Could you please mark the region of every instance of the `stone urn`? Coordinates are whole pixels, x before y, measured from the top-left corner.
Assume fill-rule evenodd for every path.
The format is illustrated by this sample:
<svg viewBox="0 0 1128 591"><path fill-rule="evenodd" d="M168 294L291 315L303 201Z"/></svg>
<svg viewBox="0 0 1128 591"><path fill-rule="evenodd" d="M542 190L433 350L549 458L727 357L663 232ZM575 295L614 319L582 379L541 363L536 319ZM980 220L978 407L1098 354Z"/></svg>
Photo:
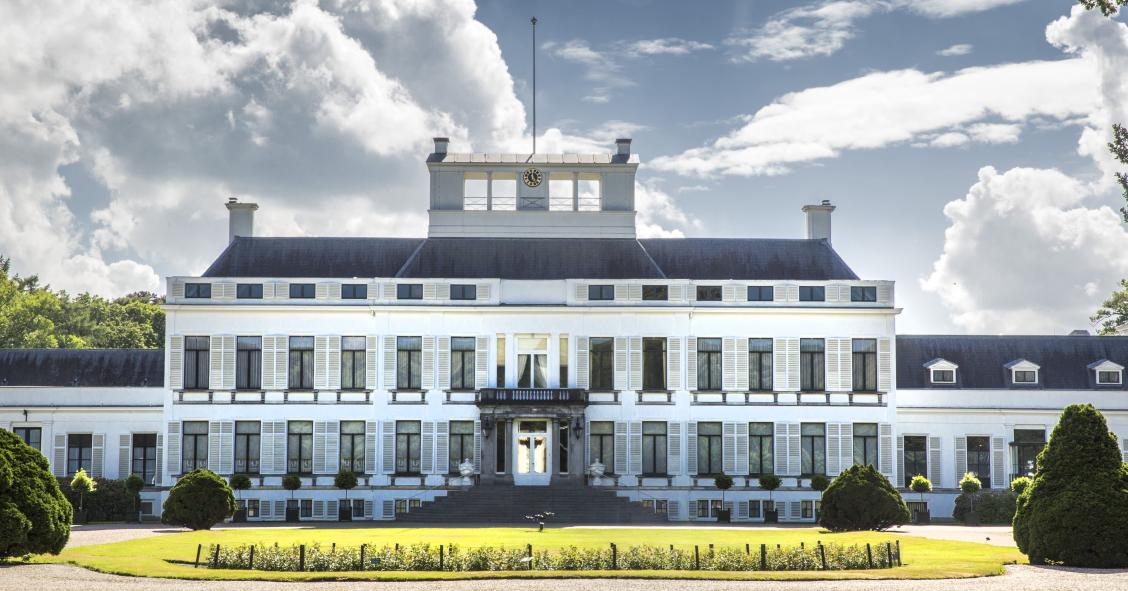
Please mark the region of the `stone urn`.
<svg viewBox="0 0 1128 591"><path fill-rule="evenodd" d="M592 480L592 484L595 486L602 486L605 482L605 476L606 466L597 459L588 468L588 473Z"/></svg>
<svg viewBox="0 0 1128 591"><path fill-rule="evenodd" d="M473 477L476 471L474 463L468 459L464 459L459 465L459 473L460 475L459 484L465 486L470 486L473 482Z"/></svg>

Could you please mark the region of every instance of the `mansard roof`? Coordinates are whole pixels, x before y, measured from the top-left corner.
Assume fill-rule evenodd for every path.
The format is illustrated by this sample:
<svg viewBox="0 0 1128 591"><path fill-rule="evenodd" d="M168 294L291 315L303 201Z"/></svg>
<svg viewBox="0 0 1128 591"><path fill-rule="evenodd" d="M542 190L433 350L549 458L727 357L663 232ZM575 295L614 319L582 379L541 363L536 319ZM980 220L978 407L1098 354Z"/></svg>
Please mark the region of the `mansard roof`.
<svg viewBox="0 0 1128 591"><path fill-rule="evenodd" d="M363 277L516 279L521 280L595 279L796 280L853 280L858 278L825 240L737 239L680 239L470 238L241 238L236 238L204 273L204 277L336 278Z"/></svg>
<svg viewBox="0 0 1128 591"><path fill-rule="evenodd" d="M1009 388L1009 364L1021 359L1039 366L1039 386L1044 389L1089 389L1095 386L1093 372L1089 366L1095 361L1105 359L1128 366L1128 337L1106 336L1000 336L978 335L898 335L897 340L897 385L899 389L932 388L925 364L939 357L958 365L956 387L974 389Z"/></svg>
<svg viewBox="0 0 1128 591"><path fill-rule="evenodd" d="M163 349L0 349L0 386L103 387L159 387L163 385L164 360Z"/></svg>

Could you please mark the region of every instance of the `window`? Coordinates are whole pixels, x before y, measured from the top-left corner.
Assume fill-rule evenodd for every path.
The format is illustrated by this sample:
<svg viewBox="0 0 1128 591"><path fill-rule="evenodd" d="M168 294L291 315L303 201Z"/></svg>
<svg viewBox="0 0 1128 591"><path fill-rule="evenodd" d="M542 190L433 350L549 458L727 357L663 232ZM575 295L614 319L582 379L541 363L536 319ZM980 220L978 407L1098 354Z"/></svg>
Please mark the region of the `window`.
<svg viewBox="0 0 1128 591"><path fill-rule="evenodd" d="M1013 382L1017 384L1033 384L1037 383L1037 370L1013 370Z"/></svg>
<svg viewBox="0 0 1128 591"><path fill-rule="evenodd" d="M825 370L824 355L825 345L823 339L800 339L800 387L802 391L816 392L825 390Z"/></svg>
<svg viewBox="0 0 1128 591"><path fill-rule="evenodd" d="M747 291L747 301L774 301L774 286L748 286Z"/></svg>
<svg viewBox="0 0 1128 591"><path fill-rule="evenodd" d="M92 435L88 434L68 434L67 439L67 475L74 475L80 468L84 468L88 473L92 471Z"/></svg>
<svg viewBox="0 0 1128 591"><path fill-rule="evenodd" d="M261 337L239 336L237 340L236 363L236 389L241 390L255 390L261 388L261 372L262 368L261 353Z"/></svg>
<svg viewBox="0 0 1128 591"><path fill-rule="evenodd" d="M613 358L614 352L613 339L609 337L592 337L590 341L590 379L589 388L594 391L609 391L614 389L613 372Z"/></svg>
<svg viewBox="0 0 1128 591"><path fill-rule="evenodd" d="M313 421L288 421L287 472L299 474L311 474L313 470L312 460L313 450Z"/></svg>
<svg viewBox="0 0 1128 591"><path fill-rule="evenodd" d="M476 285L470 284L452 284L450 287L450 300L476 300Z"/></svg>
<svg viewBox="0 0 1128 591"><path fill-rule="evenodd" d="M722 387L722 340L718 338L700 338L697 342L697 389L708 391L720 391Z"/></svg>
<svg viewBox="0 0 1128 591"><path fill-rule="evenodd" d="M853 424L853 448L854 464L861 465L868 465L877 466L878 458L878 428L877 424Z"/></svg>
<svg viewBox="0 0 1128 591"><path fill-rule="evenodd" d="M801 423L801 475L814 475L826 473L826 466L825 425L821 423Z"/></svg>
<svg viewBox="0 0 1128 591"><path fill-rule="evenodd" d="M132 434L132 442L131 473L140 476L147 485L153 484L156 473L156 433L147 434ZM124 478L125 474L118 477Z"/></svg>
<svg viewBox="0 0 1128 591"><path fill-rule="evenodd" d="M197 469L208 469L208 423L204 421L187 421L183 423L182 444L181 452L182 456L182 473L187 473Z"/></svg>
<svg viewBox="0 0 1128 591"><path fill-rule="evenodd" d="M698 499L696 516L699 518L711 518L716 516L717 512L722 509L722 504L720 499Z"/></svg>
<svg viewBox="0 0 1128 591"><path fill-rule="evenodd" d="M418 474L421 469L421 425L419 421L396 421L396 445L395 450L396 466L396 474Z"/></svg>
<svg viewBox="0 0 1128 591"><path fill-rule="evenodd" d="M877 302L876 286L855 286L850 288L851 292L851 302Z"/></svg>
<svg viewBox="0 0 1128 591"><path fill-rule="evenodd" d="M449 437L448 472L452 474L458 474L460 470L460 464L464 461L474 461L474 421L450 421L449 426Z"/></svg>
<svg viewBox="0 0 1128 591"><path fill-rule="evenodd" d="M340 464L339 469L351 471L362 475L365 471L365 421L341 421L340 426Z"/></svg>
<svg viewBox="0 0 1128 591"><path fill-rule="evenodd" d="M749 340L749 389L753 391L773 391L773 340L769 338L754 338Z"/></svg>
<svg viewBox="0 0 1128 591"><path fill-rule="evenodd" d="M573 211L573 200L575 187L573 173L550 173L548 181L549 187L549 209L553 211Z"/></svg>
<svg viewBox="0 0 1128 591"><path fill-rule="evenodd" d="M981 482L983 488L988 490L991 486L990 475L991 475L990 454L990 437L980 436L982 437L967 437L967 471L973 473Z"/></svg>
<svg viewBox="0 0 1128 591"><path fill-rule="evenodd" d="M643 464L642 473L648 475L667 475L667 422L650 422L642 423L642 460Z"/></svg>
<svg viewBox="0 0 1128 591"><path fill-rule="evenodd" d="M453 337L451 341L451 362L450 367L451 377L450 386L452 390L473 390L475 386L475 337Z"/></svg>
<svg viewBox="0 0 1128 591"><path fill-rule="evenodd" d="M773 423L750 423L749 428L749 474L756 475L774 474L774 454Z"/></svg>
<svg viewBox="0 0 1128 591"><path fill-rule="evenodd" d="M315 296L315 285L311 283L293 283L289 285L289 297L292 299L313 299Z"/></svg>
<svg viewBox="0 0 1128 591"><path fill-rule="evenodd" d="M205 390L209 388L209 375L210 341L209 337L195 336L189 336L184 338L184 369L183 382L185 390Z"/></svg>
<svg viewBox="0 0 1128 591"><path fill-rule="evenodd" d="M506 344L504 335L498 334L496 338L496 387L502 388L506 387L506 370L505 366L506 354Z"/></svg>
<svg viewBox="0 0 1128 591"><path fill-rule="evenodd" d="M423 297L423 288L422 284L397 284L397 299L402 300L421 300Z"/></svg>
<svg viewBox="0 0 1128 591"><path fill-rule="evenodd" d="M291 336L289 340L289 381L288 386L290 390L311 390L313 386L314 362L314 338L309 336Z"/></svg>
<svg viewBox="0 0 1128 591"><path fill-rule="evenodd" d="M478 172L466 172L464 176L463 210L472 211L483 211L487 209L488 193L488 178L486 173Z"/></svg>
<svg viewBox="0 0 1128 591"><path fill-rule="evenodd" d="M516 209L517 183L516 174L512 173L504 173L494 172L492 175L491 184L492 200L491 209L496 210L504 210L511 211Z"/></svg>
<svg viewBox="0 0 1128 591"><path fill-rule="evenodd" d="M258 474L260 470L261 432L259 421L237 421L235 425L234 460L234 472L238 474Z"/></svg>
<svg viewBox="0 0 1128 591"><path fill-rule="evenodd" d="M507 436L506 421L500 420L495 423L494 435L496 438L495 473L502 474L506 472L506 467L509 450L507 446Z"/></svg>
<svg viewBox="0 0 1128 591"><path fill-rule="evenodd" d="M1013 472L1015 476L1032 476L1036 467L1036 458L1045 446L1045 429L1015 429L1013 446L1015 450L1015 468Z"/></svg>
<svg viewBox="0 0 1128 591"><path fill-rule="evenodd" d="M696 286L696 297L697 301L722 301L722 290L721 286L711 285Z"/></svg>
<svg viewBox="0 0 1128 591"><path fill-rule="evenodd" d="M643 390L666 390L666 353L667 339L663 337L643 338L642 360L643 364Z"/></svg>
<svg viewBox="0 0 1128 591"><path fill-rule="evenodd" d="M697 426L698 431L697 440L698 467L697 474L704 476L712 476L723 472L722 457L722 445L721 441L722 425L718 422L699 422Z"/></svg>
<svg viewBox="0 0 1128 591"><path fill-rule="evenodd" d="M568 459L570 448L570 427L567 418L559 422L557 430L557 460L559 473L564 474L569 473L568 464Z"/></svg>
<svg viewBox="0 0 1128 591"><path fill-rule="evenodd" d="M559 339L559 388L568 388L569 384L569 346L568 337L562 335Z"/></svg>
<svg viewBox="0 0 1128 591"><path fill-rule="evenodd" d="M367 284L343 284L341 287L341 299L367 299Z"/></svg>
<svg viewBox="0 0 1128 591"><path fill-rule="evenodd" d="M312 499L300 499L300 518L312 518Z"/></svg>
<svg viewBox="0 0 1128 591"><path fill-rule="evenodd" d="M421 382L422 372L421 368L422 354L422 337L397 337L397 388L403 390L417 390L422 388Z"/></svg>
<svg viewBox="0 0 1128 591"><path fill-rule="evenodd" d="M614 472L614 424L610 421L590 422L589 446L590 458L591 463L598 462L604 464L608 473Z"/></svg>
<svg viewBox="0 0 1128 591"><path fill-rule="evenodd" d="M758 519L762 517L761 510L761 501L755 500L749 500L748 503L748 517L752 519ZM764 501L765 503L768 501Z"/></svg>
<svg viewBox="0 0 1128 591"><path fill-rule="evenodd" d="M237 299L263 299L263 287L261 283L251 284L242 283L237 284L236 295Z"/></svg>
<svg viewBox="0 0 1128 591"><path fill-rule="evenodd" d="M642 299L645 301L668 301L668 286L664 285L644 285L642 288Z"/></svg>
<svg viewBox="0 0 1128 591"><path fill-rule="evenodd" d="M821 286L799 286L799 297L800 301L825 301L825 287Z"/></svg>
<svg viewBox="0 0 1128 591"><path fill-rule="evenodd" d="M904 453L903 457L904 467L904 485L907 489L910 486L912 479L915 475L927 476L927 445L925 436L904 436Z"/></svg>
<svg viewBox="0 0 1128 591"><path fill-rule="evenodd" d="M547 359L548 337L535 335L517 336L518 387L525 388L547 388Z"/></svg>
<svg viewBox="0 0 1128 591"><path fill-rule="evenodd" d="M1121 371L1109 371L1103 370L1097 372L1097 384L1102 385L1118 385L1121 383L1122 375Z"/></svg>
<svg viewBox="0 0 1128 591"><path fill-rule="evenodd" d="M346 336L341 338L341 388L345 390L362 390L366 388L366 338L359 336Z"/></svg>
<svg viewBox="0 0 1128 591"><path fill-rule="evenodd" d="M877 390L877 341L873 339L853 339L852 344L853 366L853 390L861 392L872 392Z"/></svg>
<svg viewBox="0 0 1128 591"><path fill-rule="evenodd" d="M588 285L588 299L594 301L608 301L614 299L614 285Z"/></svg>
<svg viewBox="0 0 1128 591"><path fill-rule="evenodd" d="M930 371L931 375L931 382L935 384L955 384L955 369L933 369Z"/></svg>
<svg viewBox="0 0 1128 591"><path fill-rule="evenodd" d="M185 298L196 299L204 299L211 298L211 283L185 283Z"/></svg>
<svg viewBox="0 0 1128 591"><path fill-rule="evenodd" d="M598 173L580 173L578 176L578 184L577 188L578 200L578 207L579 211L601 211L601 175Z"/></svg>
<svg viewBox="0 0 1128 591"><path fill-rule="evenodd" d="M13 430L14 434L22 440L26 444L40 452L41 450L41 435L42 431L40 427L15 427Z"/></svg>
<svg viewBox="0 0 1128 591"><path fill-rule="evenodd" d="M246 504L247 518L256 518L260 516L260 507L258 499L247 499Z"/></svg>

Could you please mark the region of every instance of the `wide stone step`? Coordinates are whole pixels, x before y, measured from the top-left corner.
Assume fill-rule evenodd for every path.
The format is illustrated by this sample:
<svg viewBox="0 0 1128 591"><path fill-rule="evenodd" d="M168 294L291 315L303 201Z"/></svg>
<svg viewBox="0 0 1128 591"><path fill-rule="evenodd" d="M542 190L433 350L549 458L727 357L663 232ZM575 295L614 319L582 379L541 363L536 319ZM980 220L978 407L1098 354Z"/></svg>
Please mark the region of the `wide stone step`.
<svg viewBox="0 0 1128 591"><path fill-rule="evenodd" d="M454 490L405 514L397 515L397 521L412 523L527 523L526 515L552 511L555 515L550 521L556 523L612 524L619 523L666 523L666 518L610 491L577 486L553 487L524 487L509 485L485 485L462 490Z"/></svg>

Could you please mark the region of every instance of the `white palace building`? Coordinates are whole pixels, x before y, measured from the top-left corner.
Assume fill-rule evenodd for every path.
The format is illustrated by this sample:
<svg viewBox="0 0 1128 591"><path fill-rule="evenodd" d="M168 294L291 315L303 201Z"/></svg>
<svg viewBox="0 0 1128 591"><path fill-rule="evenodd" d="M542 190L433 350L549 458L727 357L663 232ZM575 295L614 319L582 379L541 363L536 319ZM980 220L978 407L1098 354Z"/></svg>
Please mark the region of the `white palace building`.
<svg viewBox="0 0 1128 591"><path fill-rule="evenodd" d="M361 484L347 495L354 519L421 521L514 521L535 507L556 511L558 521L713 520L719 508L731 509L733 521L760 521L773 506L782 522L814 521L820 493L810 488L811 475L833 476L854 463L872 463L901 489L914 474L925 474L937 489L923 498L936 518L951 515L959 477L970 471L995 490L1029 470L1065 404L1091 402L1106 414L1128 457L1128 337L1064 336L898 336L894 282L858 277L831 247L831 203L804 206L806 235L798 239L637 239L634 182L639 159L621 139L614 154L451 154L441 137L426 162L431 182L427 238L259 237L253 234L254 204L230 201L230 243L203 275L168 277L165 350L0 350L0 428L11 429L43 452L60 478L84 467L99 478L143 475L145 510L154 516L178 475L204 466L222 475L248 474L254 485L240 496L250 520L282 520L290 507L304 520L336 520L346 496L332 485L339 468L355 470ZM757 485L760 475L780 475L783 485L771 495ZM711 476L724 472L736 480L723 500ZM291 493L280 485L285 474L300 474L303 487Z"/></svg>

